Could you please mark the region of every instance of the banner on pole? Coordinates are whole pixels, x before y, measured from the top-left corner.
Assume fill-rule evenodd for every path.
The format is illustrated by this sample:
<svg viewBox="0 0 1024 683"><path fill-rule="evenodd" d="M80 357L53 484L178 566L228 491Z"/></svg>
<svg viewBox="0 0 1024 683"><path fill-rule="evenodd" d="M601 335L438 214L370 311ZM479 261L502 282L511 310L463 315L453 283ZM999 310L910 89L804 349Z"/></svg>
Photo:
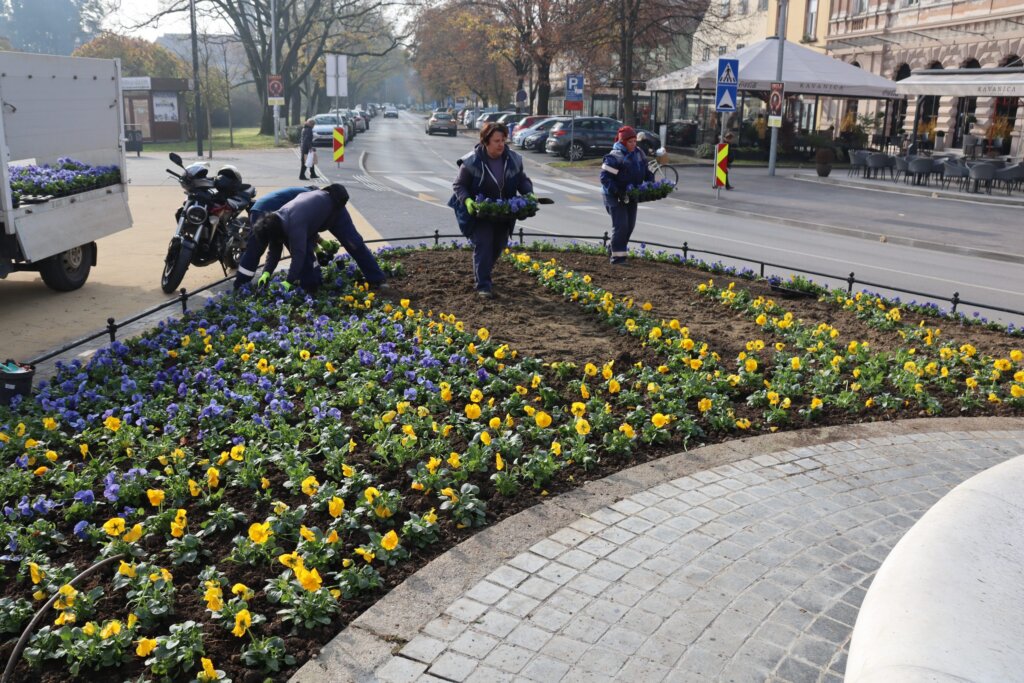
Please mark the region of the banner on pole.
<svg viewBox="0 0 1024 683"><path fill-rule="evenodd" d="M267 76L267 87L268 105L273 106L283 106L285 103L284 95L283 76L278 74L271 74Z"/></svg>
<svg viewBox="0 0 1024 683"><path fill-rule="evenodd" d="M768 127L781 127L782 123L783 107L785 96L784 83L778 82L772 82L770 86L770 93L768 105Z"/></svg>

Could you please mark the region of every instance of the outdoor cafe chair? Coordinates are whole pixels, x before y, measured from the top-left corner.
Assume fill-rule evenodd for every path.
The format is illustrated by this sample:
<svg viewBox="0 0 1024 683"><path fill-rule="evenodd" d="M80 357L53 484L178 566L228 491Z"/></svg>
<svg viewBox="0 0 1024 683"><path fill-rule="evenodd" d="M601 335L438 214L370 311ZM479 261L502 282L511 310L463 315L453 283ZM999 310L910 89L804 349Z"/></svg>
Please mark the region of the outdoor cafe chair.
<svg viewBox="0 0 1024 683"><path fill-rule="evenodd" d="M1007 191L1007 195L1011 195L1011 190L1020 186L1024 181L1024 164L1019 163L1003 168L997 168L995 171L995 180L1004 184Z"/></svg>
<svg viewBox="0 0 1024 683"><path fill-rule="evenodd" d="M850 153L850 167L847 175L861 175L867 168L867 158L868 152L865 150L852 150Z"/></svg>
<svg viewBox="0 0 1024 683"><path fill-rule="evenodd" d="M889 162L889 158L886 154L880 153L871 153L867 159L867 177L878 177L880 173L884 174L885 170L889 170L892 176L892 169Z"/></svg>
<svg viewBox="0 0 1024 683"><path fill-rule="evenodd" d="M895 173L894 171L893 181L897 182L902 175L906 184L908 174L908 167L909 161L907 157L895 156L897 157L893 157Z"/></svg>
<svg viewBox="0 0 1024 683"><path fill-rule="evenodd" d="M980 184L984 180L987 193L991 195L991 189L995 176L996 168L992 165L985 163L978 163L969 168L969 180L973 182L974 187L973 192L978 192Z"/></svg>
<svg viewBox="0 0 1024 683"><path fill-rule="evenodd" d="M923 179L925 185L927 185L930 176L934 169L933 160L927 157L917 157L909 162L908 167L908 174L913 176L915 185L920 185Z"/></svg>
<svg viewBox="0 0 1024 683"><path fill-rule="evenodd" d="M943 177L944 186L946 189L955 178L958 183L958 189L962 191L967 180L969 171L966 165L947 160L944 162Z"/></svg>

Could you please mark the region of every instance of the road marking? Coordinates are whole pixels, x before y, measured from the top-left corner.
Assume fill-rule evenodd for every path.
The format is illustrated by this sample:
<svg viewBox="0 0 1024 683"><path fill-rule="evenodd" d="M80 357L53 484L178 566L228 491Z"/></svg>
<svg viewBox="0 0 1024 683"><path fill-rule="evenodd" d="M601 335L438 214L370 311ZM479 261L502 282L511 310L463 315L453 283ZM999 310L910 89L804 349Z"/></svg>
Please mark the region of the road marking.
<svg viewBox="0 0 1024 683"><path fill-rule="evenodd" d="M566 197L569 201L580 203L589 201L589 199L587 198L572 194L567 194Z"/></svg>
<svg viewBox="0 0 1024 683"><path fill-rule="evenodd" d="M548 187L565 192L579 192L579 188L565 184L561 181L556 182L548 179L539 180L531 179L535 187L548 188ZM599 190L599 187L590 186L588 189L592 191L596 189Z"/></svg>
<svg viewBox="0 0 1024 683"><path fill-rule="evenodd" d="M402 176L396 175L388 176L388 179L416 193L428 191L429 188Z"/></svg>
<svg viewBox="0 0 1024 683"><path fill-rule="evenodd" d="M434 183L438 185L447 189L451 190L453 183L440 177L432 176L421 178L426 181Z"/></svg>
<svg viewBox="0 0 1024 683"><path fill-rule="evenodd" d="M567 183L575 186L579 188L585 189L589 191L600 191L601 187L599 184L587 183L581 181L570 179L560 179L559 182L562 183Z"/></svg>
<svg viewBox="0 0 1024 683"><path fill-rule="evenodd" d="M421 200L421 201L438 202L438 198L434 197L435 196L425 193L419 193L417 198Z"/></svg>
<svg viewBox="0 0 1024 683"><path fill-rule="evenodd" d="M370 190L379 192L382 191L390 191L390 188L378 182L374 179L364 174L360 174L353 176L354 180L355 180Z"/></svg>

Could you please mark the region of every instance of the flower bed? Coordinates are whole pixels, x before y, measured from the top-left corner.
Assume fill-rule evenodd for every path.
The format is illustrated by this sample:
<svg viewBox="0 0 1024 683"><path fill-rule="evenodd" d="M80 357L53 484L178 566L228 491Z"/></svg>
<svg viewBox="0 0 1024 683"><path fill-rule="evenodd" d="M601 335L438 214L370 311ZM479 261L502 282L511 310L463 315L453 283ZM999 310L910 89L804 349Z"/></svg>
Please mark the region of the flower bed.
<svg viewBox="0 0 1024 683"><path fill-rule="evenodd" d="M1001 343L957 341L903 313L868 296L836 302L773 302L765 284L642 259L614 271L604 257L578 253L516 252L495 272L503 306L490 312L472 294L468 251L395 251L381 260L394 277L394 300L381 301L353 280L344 260L326 267L327 284L315 298L272 285L261 298L226 296L133 342L113 344L86 365L69 364L31 400L0 411L0 537L5 539L0 630L15 635L47 597L58 599L25 653L35 668L20 673L36 679L76 672L107 679L244 677L249 670L280 679L386 589L473 529L581 480L656 454L754 433L852 421L935 414L1024 414L1024 361L1019 338L1005 337L1006 354L978 351ZM465 272L467 285L436 288L421 272ZM841 326L805 317L799 307L813 305L851 318ZM98 560L121 557L74 588L68 580ZM707 326L727 317L729 335ZM559 346L555 326L570 328Z"/></svg>
<svg viewBox="0 0 1024 683"><path fill-rule="evenodd" d="M64 196L121 183L120 169L115 165L107 166L93 166L68 158L60 158L54 166L44 165L11 166L10 171L10 187L17 204L32 201Z"/></svg>

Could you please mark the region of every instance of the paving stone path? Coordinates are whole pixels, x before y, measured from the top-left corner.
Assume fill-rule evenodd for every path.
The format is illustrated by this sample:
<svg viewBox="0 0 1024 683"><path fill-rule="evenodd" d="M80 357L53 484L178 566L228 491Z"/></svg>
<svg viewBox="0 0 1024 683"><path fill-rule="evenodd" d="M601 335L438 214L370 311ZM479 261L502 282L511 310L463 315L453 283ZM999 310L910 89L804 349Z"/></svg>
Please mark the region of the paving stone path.
<svg viewBox="0 0 1024 683"><path fill-rule="evenodd" d="M852 628L870 580L893 546L924 512L959 483L985 469L1024 452L1024 429L1008 431L930 432L841 440L757 455L658 484L576 518L508 560L452 600L447 600L404 645L395 645L368 670L343 664L345 657L331 656L329 644L318 666L330 680L429 681L737 681L842 681ZM349 651L359 649L349 634Z"/></svg>

